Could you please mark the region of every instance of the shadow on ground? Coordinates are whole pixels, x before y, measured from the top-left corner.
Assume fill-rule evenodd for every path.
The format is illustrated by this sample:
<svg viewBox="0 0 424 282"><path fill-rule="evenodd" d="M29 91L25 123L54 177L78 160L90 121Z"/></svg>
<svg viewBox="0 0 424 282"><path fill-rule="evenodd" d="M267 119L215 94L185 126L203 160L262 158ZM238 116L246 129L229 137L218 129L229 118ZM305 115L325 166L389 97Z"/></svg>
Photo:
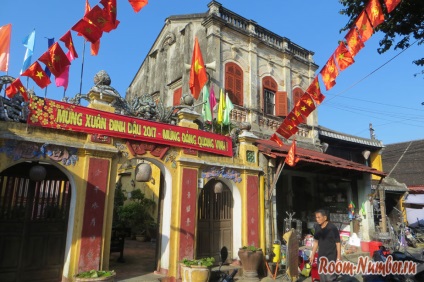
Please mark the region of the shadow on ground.
<svg viewBox="0 0 424 282"><path fill-rule="evenodd" d="M119 253L111 253L109 263L110 269L116 271L116 280L118 281L137 277L153 273L155 270L155 250L156 246L154 242L143 242L135 240L126 239L124 247L124 258L125 262L118 262Z"/></svg>

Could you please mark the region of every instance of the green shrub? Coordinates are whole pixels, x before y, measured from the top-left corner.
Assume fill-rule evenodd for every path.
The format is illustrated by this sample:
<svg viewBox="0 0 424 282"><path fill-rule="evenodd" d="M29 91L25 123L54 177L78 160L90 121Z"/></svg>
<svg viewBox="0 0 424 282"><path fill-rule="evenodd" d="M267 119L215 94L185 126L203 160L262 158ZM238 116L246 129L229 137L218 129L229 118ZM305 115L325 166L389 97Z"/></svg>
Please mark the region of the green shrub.
<svg viewBox="0 0 424 282"><path fill-rule="evenodd" d="M74 277L81 278L91 278L104 277L108 277L113 275L116 273L112 270L110 271L94 270L89 270L91 271L87 271L79 273Z"/></svg>
<svg viewBox="0 0 424 282"><path fill-rule="evenodd" d="M194 259L190 259L184 258L182 263L186 266L190 267L190 266L194 265L195 266L202 266L209 267L213 265L215 261L216 260L212 257L206 257L208 258Z"/></svg>
<svg viewBox="0 0 424 282"><path fill-rule="evenodd" d="M254 252L258 251L262 251L262 249L254 246L255 245L250 245L248 246L243 246L241 249Z"/></svg>

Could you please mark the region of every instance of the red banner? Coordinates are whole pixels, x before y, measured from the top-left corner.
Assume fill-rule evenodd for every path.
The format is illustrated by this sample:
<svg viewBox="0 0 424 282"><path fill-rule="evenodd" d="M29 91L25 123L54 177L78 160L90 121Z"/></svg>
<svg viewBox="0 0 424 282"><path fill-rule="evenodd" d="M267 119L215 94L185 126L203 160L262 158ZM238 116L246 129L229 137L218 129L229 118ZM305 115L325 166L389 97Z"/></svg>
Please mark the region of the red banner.
<svg viewBox="0 0 424 282"><path fill-rule="evenodd" d="M230 137L194 129L150 121L134 117L125 116L53 100L36 97L31 97L28 120L29 125L88 133L134 140L144 141L178 147L189 148L201 151L209 152L226 156L232 156L232 141Z"/></svg>

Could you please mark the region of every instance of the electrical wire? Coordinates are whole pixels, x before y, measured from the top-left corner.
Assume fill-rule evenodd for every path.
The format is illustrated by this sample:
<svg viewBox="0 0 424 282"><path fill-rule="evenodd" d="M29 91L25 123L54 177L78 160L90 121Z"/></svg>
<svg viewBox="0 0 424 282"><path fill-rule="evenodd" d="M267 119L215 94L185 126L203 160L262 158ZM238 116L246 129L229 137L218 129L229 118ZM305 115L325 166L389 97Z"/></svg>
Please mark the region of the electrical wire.
<svg viewBox="0 0 424 282"><path fill-rule="evenodd" d="M380 66L358 81L354 83L345 89L336 94L328 99L325 99L322 104L323 104L326 102L330 101L335 98L351 89L369 77L379 70L392 61L415 44L419 41L417 40L410 45L397 54Z"/></svg>

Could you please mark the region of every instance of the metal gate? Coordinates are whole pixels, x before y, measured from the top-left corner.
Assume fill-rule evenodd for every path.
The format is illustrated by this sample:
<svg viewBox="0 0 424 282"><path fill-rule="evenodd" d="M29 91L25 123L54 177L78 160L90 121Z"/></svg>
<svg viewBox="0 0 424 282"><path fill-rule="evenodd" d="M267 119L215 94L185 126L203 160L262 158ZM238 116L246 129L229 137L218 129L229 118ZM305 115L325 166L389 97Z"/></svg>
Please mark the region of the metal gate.
<svg viewBox="0 0 424 282"><path fill-rule="evenodd" d="M11 281L15 282L26 281L61 281L64 262L68 219L71 195L71 189L67 177L58 169L50 165L43 165L46 170L46 178L42 181L34 181L29 178L28 170L37 163L20 163L0 173L0 281Z"/></svg>
<svg viewBox="0 0 424 282"><path fill-rule="evenodd" d="M233 258L233 248L232 244L233 240L233 232L232 228L233 224L232 220L233 216L233 207L234 203L232 194L230 190L226 185L219 181L211 180L205 186L200 194L198 201L198 214L197 237L197 258L208 257L213 256L217 263L220 259L219 255L220 249L224 246L228 247L229 254L229 258ZM223 189L219 191L215 188L219 187Z"/></svg>

